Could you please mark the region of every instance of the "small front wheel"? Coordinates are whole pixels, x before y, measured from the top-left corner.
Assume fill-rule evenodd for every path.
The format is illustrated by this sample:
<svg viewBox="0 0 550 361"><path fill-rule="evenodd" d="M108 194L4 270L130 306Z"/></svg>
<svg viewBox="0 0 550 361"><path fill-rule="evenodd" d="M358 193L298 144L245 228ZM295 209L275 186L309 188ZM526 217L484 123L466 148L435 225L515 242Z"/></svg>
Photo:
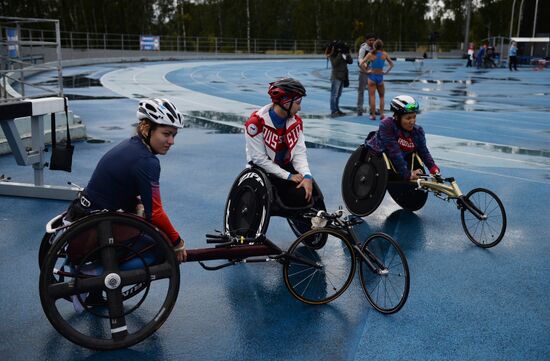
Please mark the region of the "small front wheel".
<svg viewBox="0 0 550 361"><path fill-rule="evenodd" d="M481 188L477 188L470 191L464 198L464 202L468 202L471 206L482 214L482 219L478 218L469 211L466 207L462 207L461 212L461 220L464 231L470 240L479 247L488 248L495 246L501 241L505 233L507 222L505 210L501 201L495 193L487 189Z"/></svg>
<svg viewBox="0 0 550 361"><path fill-rule="evenodd" d="M387 234L381 233L373 233L365 242L361 250L363 255L358 255L361 260L360 265L360 278L362 287L370 304L378 311L385 314L395 313L401 309L407 300L410 286L410 278L408 264L404 254L397 242Z"/></svg>
<svg viewBox="0 0 550 361"><path fill-rule="evenodd" d="M322 228L306 232L293 243L288 250L283 268L283 273L285 284L292 295L299 300L308 304L325 304L337 298L347 289L353 278L355 270L355 260L353 248L343 233L334 230ZM310 246L310 239L327 239L322 245Z"/></svg>

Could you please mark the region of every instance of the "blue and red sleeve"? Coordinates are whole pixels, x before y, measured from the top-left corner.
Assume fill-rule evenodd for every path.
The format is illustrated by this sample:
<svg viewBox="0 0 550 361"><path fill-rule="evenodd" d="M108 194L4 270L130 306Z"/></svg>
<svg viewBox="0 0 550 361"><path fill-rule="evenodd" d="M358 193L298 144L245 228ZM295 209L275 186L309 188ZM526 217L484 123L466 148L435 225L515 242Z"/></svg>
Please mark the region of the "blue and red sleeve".
<svg viewBox="0 0 550 361"><path fill-rule="evenodd" d="M138 190L144 207L145 218L158 227L166 234L173 243L176 243L180 236L173 226L163 208L160 193L159 181L160 173L160 164L157 158L150 158L136 163L136 178Z"/></svg>

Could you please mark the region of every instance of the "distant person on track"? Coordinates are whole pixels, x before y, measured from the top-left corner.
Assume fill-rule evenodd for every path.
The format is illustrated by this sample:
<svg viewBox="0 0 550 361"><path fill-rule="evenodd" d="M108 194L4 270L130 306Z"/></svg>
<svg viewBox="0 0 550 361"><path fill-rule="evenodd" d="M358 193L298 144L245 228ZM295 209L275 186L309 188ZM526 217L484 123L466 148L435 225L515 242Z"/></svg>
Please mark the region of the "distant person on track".
<svg viewBox="0 0 550 361"><path fill-rule="evenodd" d="M363 58L360 65L367 71L368 77L369 100L370 110L370 119L375 121L376 117L375 111L376 107L376 91L378 91L380 106L380 119L384 119L384 97L385 91L384 80L384 76L390 72L394 65L388 53L383 50L383 41L379 39L374 42L374 49ZM384 69L386 61L390 65L385 69Z"/></svg>
<svg viewBox="0 0 550 361"><path fill-rule="evenodd" d="M346 114L339 109L339 101L342 94L343 88L349 86L349 79L348 64L352 64L353 60L350 54L349 46L343 42L339 41L335 41L330 43L325 50L325 56L330 60L332 68L331 77L331 90L330 99L331 117L333 118L343 116Z"/></svg>
<svg viewBox="0 0 550 361"><path fill-rule="evenodd" d="M374 48L374 43L376 40L376 35L373 33L368 33L365 37L365 42L361 44L358 55L358 63L359 69L357 107L357 115L362 116L364 112L364 93L366 88L368 84L368 76L367 69L361 66L361 62Z"/></svg>
<svg viewBox="0 0 550 361"><path fill-rule="evenodd" d="M518 61L517 54L518 49L516 43L517 42L512 41L509 48L508 52L509 62L509 69L510 71L514 70L517 71L517 65Z"/></svg>
<svg viewBox="0 0 550 361"><path fill-rule="evenodd" d="M470 43L467 52L467 62L466 67L472 67L473 62L475 55L474 44L472 43Z"/></svg>

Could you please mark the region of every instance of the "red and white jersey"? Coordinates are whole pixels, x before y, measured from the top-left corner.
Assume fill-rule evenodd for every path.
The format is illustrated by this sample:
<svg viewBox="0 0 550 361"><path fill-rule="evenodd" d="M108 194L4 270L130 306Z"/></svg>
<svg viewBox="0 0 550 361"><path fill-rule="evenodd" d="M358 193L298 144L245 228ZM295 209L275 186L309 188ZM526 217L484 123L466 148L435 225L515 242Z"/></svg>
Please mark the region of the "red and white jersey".
<svg viewBox="0 0 550 361"><path fill-rule="evenodd" d="M302 119L296 115L286 120L286 124L285 128L277 129L274 125L272 120L269 114L272 104L268 104L252 114L248 121L245 124L245 131L247 162L252 162L266 171L283 179L288 179L290 173L279 166L275 161L275 154L286 148L283 164L287 164L291 163L294 168L304 176L311 175L308 164L307 158Z"/></svg>

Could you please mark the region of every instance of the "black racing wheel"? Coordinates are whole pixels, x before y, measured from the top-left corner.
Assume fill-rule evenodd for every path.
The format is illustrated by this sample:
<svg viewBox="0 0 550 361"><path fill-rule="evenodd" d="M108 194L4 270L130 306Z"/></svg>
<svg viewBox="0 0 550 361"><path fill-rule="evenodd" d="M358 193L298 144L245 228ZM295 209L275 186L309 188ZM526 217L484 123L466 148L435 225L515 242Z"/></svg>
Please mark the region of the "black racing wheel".
<svg viewBox="0 0 550 361"><path fill-rule="evenodd" d="M388 174L386 164L382 157L371 152L362 144L352 154L349 158L344 169L341 187L343 200L347 208L352 214L363 217L368 215L375 211L383 200L387 186Z"/></svg>
<svg viewBox="0 0 550 361"><path fill-rule="evenodd" d="M171 245L167 238L151 224L136 216L112 212L102 212L85 218L68 228L52 245L44 260L40 275L40 299L45 314L56 330L69 340L81 346L98 350L109 350L128 347L142 341L158 329L168 317L177 299L180 279L178 263Z"/></svg>
<svg viewBox="0 0 550 361"><path fill-rule="evenodd" d="M254 237L260 234L265 234L269 224L271 203L273 198L269 181L265 173L258 169L252 168L247 168L240 173L235 180L231 189L226 203L224 215L224 230L229 233L249 237Z"/></svg>

